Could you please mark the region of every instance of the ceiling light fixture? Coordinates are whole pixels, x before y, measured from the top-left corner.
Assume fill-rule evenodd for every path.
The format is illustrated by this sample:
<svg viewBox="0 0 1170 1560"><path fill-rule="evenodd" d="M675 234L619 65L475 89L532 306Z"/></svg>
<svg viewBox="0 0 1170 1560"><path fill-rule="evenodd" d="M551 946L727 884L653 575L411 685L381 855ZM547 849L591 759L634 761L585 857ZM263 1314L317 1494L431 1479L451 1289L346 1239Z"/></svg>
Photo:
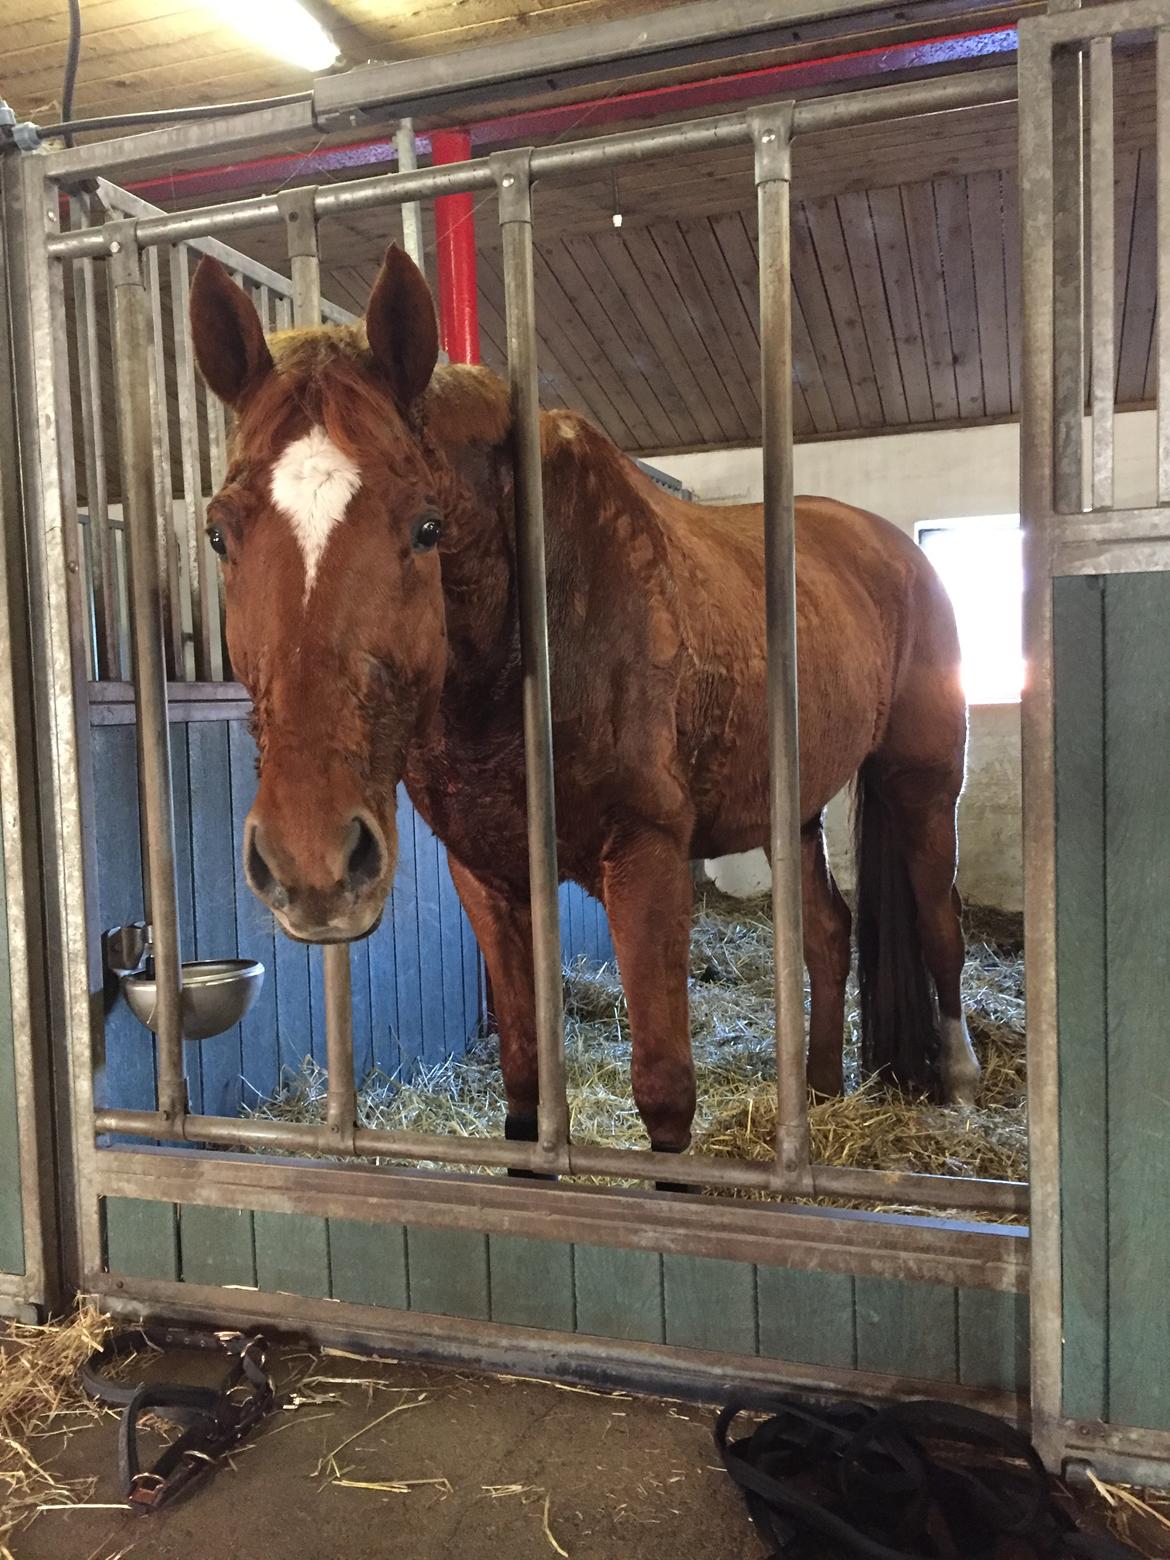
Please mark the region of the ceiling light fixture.
<svg viewBox="0 0 1170 1560"><path fill-rule="evenodd" d="M228 25L254 43L280 58L307 71L321 72L332 66L338 58L339 48L328 33L298 0L205 0L205 4Z"/></svg>

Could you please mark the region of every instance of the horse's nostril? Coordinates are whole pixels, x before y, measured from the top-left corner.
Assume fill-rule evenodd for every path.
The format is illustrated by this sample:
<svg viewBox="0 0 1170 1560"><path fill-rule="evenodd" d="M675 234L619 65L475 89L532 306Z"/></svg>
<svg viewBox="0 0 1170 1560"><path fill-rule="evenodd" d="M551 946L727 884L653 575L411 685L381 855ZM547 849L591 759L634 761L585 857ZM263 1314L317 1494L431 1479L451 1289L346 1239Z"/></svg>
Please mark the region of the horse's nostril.
<svg viewBox="0 0 1170 1560"><path fill-rule="evenodd" d="M246 864L248 876L255 892L264 897L269 897L277 887L277 881L262 852L259 840L259 829L253 828L248 839Z"/></svg>
<svg viewBox="0 0 1170 1560"><path fill-rule="evenodd" d="M362 818L355 818L349 830L353 841L348 858L346 878L348 886L353 890L375 883L381 874L383 862L382 848L376 834Z"/></svg>

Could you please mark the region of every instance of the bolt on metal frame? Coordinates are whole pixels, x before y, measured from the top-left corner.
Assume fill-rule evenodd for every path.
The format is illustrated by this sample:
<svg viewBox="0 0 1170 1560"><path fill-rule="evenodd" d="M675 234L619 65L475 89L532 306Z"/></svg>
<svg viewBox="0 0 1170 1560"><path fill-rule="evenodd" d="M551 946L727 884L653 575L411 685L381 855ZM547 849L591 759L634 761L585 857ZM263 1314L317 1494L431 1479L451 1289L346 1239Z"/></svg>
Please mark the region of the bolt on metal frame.
<svg viewBox="0 0 1170 1560"><path fill-rule="evenodd" d="M8 217L18 231L24 299L20 361L29 392L23 437L37 464L32 518L39 551L35 579L43 605L39 696L50 711L58 825L52 843L63 1027L68 1031L78 1182L92 1193L164 1185L164 1164L210 1198L225 1160L204 1151L198 1176L189 1152L96 1148L104 1133L284 1152L529 1169L615 1178L685 1180L704 1186L1016 1213L1026 1208L1027 1188L1018 1184L809 1164L800 907L788 207L790 140L799 133L1014 99L1014 71L985 71L564 144L167 216L106 185L118 221L59 233L53 180L94 162L94 148L25 157L16 167ZM356 1123L347 948L326 949L329 1084L325 1123L298 1125L187 1114L176 1022L181 993L169 922L168 838L173 832L167 774L165 595L175 577L159 556L156 504L163 447L151 428L150 381L131 382L130 364L151 362L151 329L162 317L147 295L163 268L143 268L143 258L168 243L177 349L189 247L216 252L247 279L266 315L274 302L275 324L314 323L323 316L315 224L332 213L407 203L444 193L496 188L505 249L510 384L517 429L517 521L520 543L526 761L540 1064L539 1138L534 1144L360 1128ZM555 828L532 263L531 180L721 145L753 146L759 204L774 903L776 907L778 1128L776 1162L742 1162L695 1153L673 1156L570 1142L565 1095ZM85 848L77 820L86 817L78 710L84 710L87 612L78 575L62 575L46 537L70 531L69 441L58 434L70 415L61 267L103 257L113 275L124 479L127 486L143 785L153 796L146 822L153 905L165 933L159 984L164 1011L156 1111L95 1110L92 1088L93 1020L89 995L96 929L88 914ZM183 614L196 636L195 676L205 676L220 634L218 586L198 570L203 548L198 446L184 443ZM256 267L208 236L281 221L290 237L292 286ZM899 1226L954 1253L992 1234L908 1219ZM80 1212L83 1274L102 1272L96 1206ZM573 1189L507 1187L514 1210L539 1197L550 1214ZM195 425L189 344L176 363L184 419ZM744 1210L705 1203L703 1224L718 1238ZM138 136L156 156L169 137L187 146L192 130ZM141 153L121 141L113 157L124 164ZM335 1167L303 1171L337 1186ZM267 1167L251 1159L247 1173L259 1186ZM1018 1260L996 1284L1019 1283ZM98 643L108 642L109 626L98 623Z"/></svg>
<svg viewBox="0 0 1170 1560"><path fill-rule="evenodd" d="M1024 341L1021 432L1021 506L1025 545L1025 641L1030 672L1022 706L1029 1127L1032 1192L1030 1292L1033 1434L1047 1463L1056 1468L1069 1456L1091 1455L1097 1471L1137 1480L1157 1462L1159 1483L1170 1460L1170 1436L1079 1426L1063 1414L1063 1331L1059 1058L1056 969L1057 940L1053 603L1053 583L1062 577L1170 570L1170 309L1159 308L1154 343L1157 367L1157 501L1145 509L1116 507L1113 434L1116 344L1114 217L1114 52L1118 37L1155 40L1157 189L1156 246L1159 298L1170 298L1170 0L1121 0L1101 7L1059 9L1021 22L1019 30L1020 138ZM1087 447L1084 429L1087 360L1090 416Z"/></svg>

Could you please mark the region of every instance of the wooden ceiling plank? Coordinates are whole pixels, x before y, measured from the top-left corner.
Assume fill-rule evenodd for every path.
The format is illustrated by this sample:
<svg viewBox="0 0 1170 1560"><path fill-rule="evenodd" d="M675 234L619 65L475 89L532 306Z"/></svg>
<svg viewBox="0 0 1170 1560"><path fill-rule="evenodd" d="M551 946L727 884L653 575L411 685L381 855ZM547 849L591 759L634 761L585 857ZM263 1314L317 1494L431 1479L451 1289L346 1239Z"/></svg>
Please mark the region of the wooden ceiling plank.
<svg viewBox="0 0 1170 1560"><path fill-rule="evenodd" d="M936 421L957 421L959 417L958 400L939 246L933 184L920 182L904 186L901 191L917 301Z"/></svg>
<svg viewBox="0 0 1170 1560"><path fill-rule="evenodd" d="M861 319L861 313L835 198L804 202L802 208L807 230L811 259L818 269L832 315L838 340L855 402L859 427L878 427L883 425L884 415L868 341Z"/></svg>
<svg viewBox="0 0 1170 1560"><path fill-rule="evenodd" d="M968 176L967 189L978 327L978 338L983 377L984 413L990 416L1010 415L1011 409L1005 259L1005 239L1002 209L1002 179L996 171Z"/></svg>
<svg viewBox="0 0 1170 1560"><path fill-rule="evenodd" d="M935 197L947 315L960 417L981 417L985 412L975 283L972 259L972 237L965 178L935 180Z"/></svg>
<svg viewBox="0 0 1170 1560"><path fill-rule="evenodd" d="M1021 237L1018 194L1018 169L1012 165L1001 172L1001 187L1006 324L1010 404L1011 414L1019 415L1021 403L1021 374L1023 338L1022 321Z"/></svg>
<svg viewBox="0 0 1170 1560"><path fill-rule="evenodd" d="M1145 394L1145 381L1156 310L1156 268L1155 245L1156 201L1156 159L1151 151L1142 151L1139 162L1127 273L1125 304L1119 354L1118 403L1124 405L1143 401Z"/></svg>
<svg viewBox="0 0 1170 1560"><path fill-rule="evenodd" d="M904 215L899 191L895 188L870 191L866 197L881 269L909 420L913 423L930 422L934 414Z"/></svg>
<svg viewBox="0 0 1170 1560"><path fill-rule="evenodd" d="M805 324L832 408L837 429L841 431L856 429L861 425L859 412L838 335L832 308L823 280L810 235L803 203L793 203L791 215L791 266L796 305Z"/></svg>
<svg viewBox="0 0 1170 1560"><path fill-rule="evenodd" d="M894 425L907 423L910 419L906 394L876 232L867 197L864 193L841 195L836 201L846 253L852 276L864 332L868 345L885 422Z"/></svg>
<svg viewBox="0 0 1170 1560"><path fill-rule="evenodd" d="M534 271L538 323L541 330L553 327L563 343L571 344L619 416L630 441L623 448L642 449L653 447L657 436L645 412L614 370L573 300L566 291L540 248L534 249Z"/></svg>
<svg viewBox="0 0 1170 1560"><path fill-rule="evenodd" d="M748 435L753 441L759 437L760 423L759 403L755 392L745 376L739 355L729 340L722 320L712 298L707 279L696 262L677 224L659 224L650 230L650 235L684 303L684 308L701 335L712 365Z"/></svg>
<svg viewBox="0 0 1170 1560"><path fill-rule="evenodd" d="M605 427L608 418L617 417L603 392L590 384L583 384L575 363L572 370L567 368L550 337L550 330L541 327L538 320L538 374L547 380L554 403L558 392L563 399L561 403L583 413L599 426ZM503 283L501 274L492 260L481 254L478 271L480 295L488 302L494 318L494 331L504 353L506 370L506 352L507 332Z"/></svg>
<svg viewBox="0 0 1170 1560"><path fill-rule="evenodd" d="M718 443L722 436L720 423L709 403L701 379L696 376L691 361L681 349L659 306L657 299L648 287L630 251L626 235L613 232L592 238L600 261L606 267L637 317L665 370L670 375L684 402L696 431L695 443Z"/></svg>
<svg viewBox="0 0 1170 1560"><path fill-rule="evenodd" d="M718 421L726 442L747 442L748 430L720 377L712 360L704 334L691 314L649 229L642 229L626 235L627 251L638 268L647 288L657 300L682 353L686 355L697 376L706 388L707 398Z"/></svg>
<svg viewBox="0 0 1170 1560"><path fill-rule="evenodd" d="M678 440L679 436L672 418L657 396L651 380L654 371L644 356L640 361L626 335L617 328L614 318L592 284L592 275L583 270L563 241L541 245L541 252L558 281L572 300L598 348L606 357L616 377L626 389L652 430L654 440L666 448Z"/></svg>
<svg viewBox="0 0 1170 1560"><path fill-rule="evenodd" d="M564 246L588 281L601 306L625 342L636 363L674 427L677 439L684 445L702 442L703 436L671 367L664 362L644 327L641 315L607 264L597 240L588 236L566 238ZM614 242L620 247L621 235L614 232Z"/></svg>
<svg viewBox="0 0 1170 1560"><path fill-rule="evenodd" d="M758 416L760 406L760 345L758 331L758 300L755 309L746 303L721 246L715 236L709 216L681 221L680 230L725 331L726 338L738 361L741 373L751 392Z"/></svg>

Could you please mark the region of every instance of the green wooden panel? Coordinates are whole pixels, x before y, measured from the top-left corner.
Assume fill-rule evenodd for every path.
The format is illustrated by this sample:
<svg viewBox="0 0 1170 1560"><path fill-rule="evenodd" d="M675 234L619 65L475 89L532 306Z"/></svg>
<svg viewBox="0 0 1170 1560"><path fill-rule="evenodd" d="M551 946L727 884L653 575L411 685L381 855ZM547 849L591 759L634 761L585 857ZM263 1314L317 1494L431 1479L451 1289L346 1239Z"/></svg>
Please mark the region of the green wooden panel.
<svg viewBox="0 0 1170 1560"><path fill-rule="evenodd" d="M256 1267L256 1282L262 1290L289 1293L312 1298L327 1298L330 1293L329 1244L327 1222L321 1217L279 1212L257 1211L254 1216Z"/></svg>
<svg viewBox="0 0 1170 1560"><path fill-rule="evenodd" d="M575 1324L573 1250L567 1243L516 1237L491 1235L489 1241L491 1316L493 1321L572 1333Z"/></svg>
<svg viewBox="0 0 1170 1560"><path fill-rule="evenodd" d="M419 1227L407 1230L407 1253L410 1307L414 1310L438 1314L488 1319L491 1313L487 1237L477 1232Z"/></svg>
<svg viewBox="0 0 1170 1560"><path fill-rule="evenodd" d="M1170 1181L1170 1139L1165 1060L1170 1051L1167 986L1170 975L1170 919L1166 909L1170 870L1170 632L1170 574L1111 577L1106 588L1106 867L1109 1034L1108 1039L1108 1418L1116 1424L1170 1428L1170 1397L1166 1371L1170 1353L1170 1224L1166 1216L1166 1194Z"/></svg>
<svg viewBox="0 0 1170 1560"><path fill-rule="evenodd" d="M405 1228L396 1224L387 1225L332 1218L329 1222L330 1256L333 1298L357 1304L405 1309L408 1305Z"/></svg>
<svg viewBox="0 0 1170 1560"><path fill-rule="evenodd" d="M577 1332L612 1338L661 1342L664 1338L662 1259L657 1253L577 1244L575 1248L575 1269Z"/></svg>
<svg viewBox="0 0 1170 1560"><path fill-rule="evenodd" d="M957 1292L952 1287L872 1277L858 1277L855 1281L855 1294L858 1368L870 1372L938 1382L955 1382L958 1378Z"/></svg>
<svg viewBox="0 0 1170 1560"><path fill-rule="evenodd" d="M194 1283L250 1286L256 1284L253 1213L249 1210L193 1205L186 1205L180 1209L179 1242L182 1281Z"/></svg>
<svg viewBox="0 0 1170 1560"><path fill-rule="evenodd" d="M0 831L0 1272L23 1273L25 1269L19 1127L16 1087L12 998L6 905L2 831Z"/></svg>
<svg viewBox="0 0 1170 1560"><path fill-rule="evenodd" d="M850 1275L760 1266L757 1277L760 1354L799 1363L846 1369L855 1365L854 1279Z"/></svg>
<svg viewBox="0 0 1170 1560"><path fill-rule="evenodd" d="M1029 1317L1027 1295L983 1290L959 1290L959 1379L964 1385L1008 1392L1026 1392L1029 1384Z"/></svg>
<svg viewBox="0 0 1170 1560"><path fill-rule="evenodd" d="M1105 1417L1108 1272L1106 1205L1108 1149L1106 1015L1104 581L1093 577L1054 582L1054 633L1056 788L1057 969L1061 1115L1062 1265L1064 1300L1064 1406L1069 1415L1089 1419Z"/></svg>
<svg viewBox="0 0 1170 1560"><path fill-rule="evenodd" d="M179 1274L177 1228L177 1210L172 1203L114 1197L103 1199L107 1271L148 1279L176 1280Z"/></svg>
<svg viewBox="0 0 1170 1560"><path fill-rule="evenodd" d="M722 1259L666 1254L663 1259L665 1342L693 1349L720 1351L749 1355L757 1353L756 1276L753 1264Z"/></svg>

